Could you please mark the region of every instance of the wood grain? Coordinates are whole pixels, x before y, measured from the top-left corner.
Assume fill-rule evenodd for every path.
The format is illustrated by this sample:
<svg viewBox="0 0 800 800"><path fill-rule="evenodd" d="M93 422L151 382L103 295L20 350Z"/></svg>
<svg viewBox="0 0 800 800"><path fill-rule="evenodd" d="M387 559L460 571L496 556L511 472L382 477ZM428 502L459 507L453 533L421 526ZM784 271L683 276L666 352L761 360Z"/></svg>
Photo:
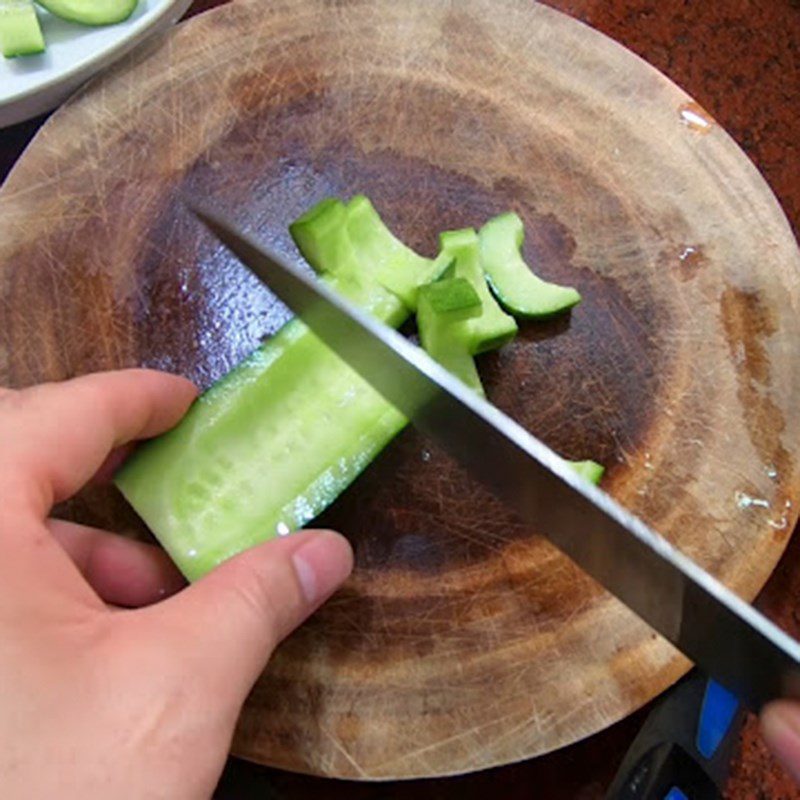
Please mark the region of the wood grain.
<svg viewBox="0 0 800 800"><path fill-rule="evenodd" d="M586 298L568 319L525 327L515 344L481 362L490 398L567 457L597 457L610 467L605 488L745 597L752 598L770 573L796 520L800 415L797 359L800 258L784 217L761 177L726 134L680 90L624 49L561 14L524 2L326 2L238 2L197 18L132 57L49 120L0 192L0 382L16 386L122 365L143 364L176 370L208 386L286 319L285 311L190 221L178 202L181 192L206 195L288 253L287 222L323 195L366 192L403 239L431 255L439 229L479 224L495 211L513 207L527 223L526 255L544 276L576 285ZM346 531L356 547L358 570L342 592L282 647L252 694L238 729L234 751L249 758L302 772L373 779L449 774L527 758L587 736L634 710L680 676L687 663L637 619L494 501L416 433L407 430L322 520ZM141 527L117 495L94 491L68 506L72 516L142 534Z"/></svg>

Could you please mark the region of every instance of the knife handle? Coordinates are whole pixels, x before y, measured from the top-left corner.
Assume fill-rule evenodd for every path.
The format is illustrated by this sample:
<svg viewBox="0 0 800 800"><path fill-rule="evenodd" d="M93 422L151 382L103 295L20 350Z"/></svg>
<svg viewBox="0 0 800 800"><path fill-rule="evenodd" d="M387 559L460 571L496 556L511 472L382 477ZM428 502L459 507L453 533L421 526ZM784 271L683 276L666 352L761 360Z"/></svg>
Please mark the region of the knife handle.
<svg viewBox="0 0 800 800"><path fill-rule="evenodd" d="M736 698L724 688L695 670L666 694L650 714L628 751L606 796L606 800L720 800L728 774L730 762L744 716L743 708Z"/></svg>

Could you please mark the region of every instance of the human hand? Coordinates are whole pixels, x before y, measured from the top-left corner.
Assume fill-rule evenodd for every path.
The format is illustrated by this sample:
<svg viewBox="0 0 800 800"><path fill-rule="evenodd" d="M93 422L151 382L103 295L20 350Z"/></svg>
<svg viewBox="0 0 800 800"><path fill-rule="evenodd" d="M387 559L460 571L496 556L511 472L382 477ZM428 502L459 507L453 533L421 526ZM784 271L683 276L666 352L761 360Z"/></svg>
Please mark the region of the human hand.
<svg viewBox="0 0 800 800"><path fill-rule="evenodd" d="M764 739L770 749L792 776L796 783L800 784L800 702L784 700L771 703L765 707L761 714L761 728Z"/></svg>
<svg viewBox="0 0 800 800"><path fill-rule="evenodd" d="M172 800L210 796L223 767L241 705L276 644L326 599L350 572L353 557L345 539L331 532L305 532L266 543L230 560L187 588L161 549L49 517L53 505L77 492L100 468L111 451L130 441L155 435L176 424L194 398L195 387L181 378L142 369L93 375L15 392L0 389L0 688L0 783L4 800L47 798L168 798ZM108 606L148 606L136 610Z"/></svg>

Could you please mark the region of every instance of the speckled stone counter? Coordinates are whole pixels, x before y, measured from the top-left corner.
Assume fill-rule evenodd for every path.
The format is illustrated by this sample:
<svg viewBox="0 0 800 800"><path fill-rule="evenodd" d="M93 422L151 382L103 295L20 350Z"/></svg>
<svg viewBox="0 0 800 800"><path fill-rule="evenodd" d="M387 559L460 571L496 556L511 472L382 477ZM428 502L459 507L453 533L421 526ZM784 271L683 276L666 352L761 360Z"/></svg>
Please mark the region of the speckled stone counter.
<svg viewBox="0 0 800 800"><path fill-rule="evenodd" d="M800 0L547 0L549 4L606 33L650 62L691 94L732 135L763 173L782 205L796 234L800 231ZM239 762L231 762L218 792L219 798L347 798L351 800L432 800L458 797L467 800L489 797L518 800L536 797L551 800L599 800L645 716L646 709L606 731L569 748L526 763L464 777L399 784L364 785L320 780L282 773ZM761 745L754 720L749 721L743 733L726 795L729 800L787 800L800 797L799 791ZM796 637L800 637L800 542L795 538L758 602L765 612ZM0 180L6 173L44 120L40 119L0 132ZM218 0L200 0L193 5L193 14L219 4Z"/></svg>

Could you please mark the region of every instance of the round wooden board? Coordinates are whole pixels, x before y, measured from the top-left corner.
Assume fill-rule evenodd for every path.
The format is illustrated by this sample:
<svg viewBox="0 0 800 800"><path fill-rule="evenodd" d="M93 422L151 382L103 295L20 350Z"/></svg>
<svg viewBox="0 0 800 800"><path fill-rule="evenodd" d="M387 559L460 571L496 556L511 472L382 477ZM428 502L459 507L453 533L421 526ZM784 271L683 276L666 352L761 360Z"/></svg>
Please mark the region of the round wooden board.
<svg viewBox="0 0 800 800"><path fill-rule="evenodd" d="M491 214L513 207L526 221L526 255L543 276L578 286L585 300L567 319L524 325L516 343L481 361L489 398L564 455L597 458L609 466L604 488L749 600L762 586L784 548L796 518L800 440L800 259L786 221L764 181L727 135L678 88L622 47L563 15L526 1L284 0L280 2L238 2L194 19L129 59L50 119L0 192L0 382L16 386L137 363L175 370L208 386L286 319L286 313L180 207L180 193L212 199L252 230L294 255L286 224L322 196L367 193L403 240L431 255L440 229L479 225ZM442 453L408 429L324 517L350 535L358 556L354 578L316 617L283 644L247 703L235 740L235 753L266 763L324 775L376 779L457 773L535 756L594 733L631 712L673 682L688 666L681 656L477 486ZM114 492L94 490L66 507L77 518L142 534L142 527Z"/></svg>

